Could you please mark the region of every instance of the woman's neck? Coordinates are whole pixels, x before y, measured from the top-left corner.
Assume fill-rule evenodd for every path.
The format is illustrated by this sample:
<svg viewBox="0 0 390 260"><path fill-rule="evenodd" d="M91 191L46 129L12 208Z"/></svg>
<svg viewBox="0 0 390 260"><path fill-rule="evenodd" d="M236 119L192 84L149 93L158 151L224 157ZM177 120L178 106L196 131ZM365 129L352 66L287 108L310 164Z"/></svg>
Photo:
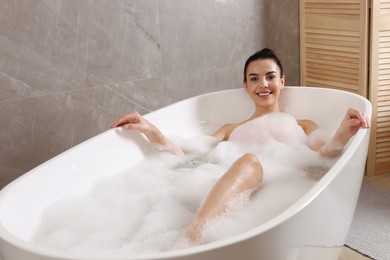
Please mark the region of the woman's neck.
<svg viewBox="0 0 390 260"><path fill-rule="evenodd" d="M256 109L254 113L251 117L251 119L253 119L264 115L269 113L276 112L280 112L279 106L277 105L270 107L256 107Z"/></svg>

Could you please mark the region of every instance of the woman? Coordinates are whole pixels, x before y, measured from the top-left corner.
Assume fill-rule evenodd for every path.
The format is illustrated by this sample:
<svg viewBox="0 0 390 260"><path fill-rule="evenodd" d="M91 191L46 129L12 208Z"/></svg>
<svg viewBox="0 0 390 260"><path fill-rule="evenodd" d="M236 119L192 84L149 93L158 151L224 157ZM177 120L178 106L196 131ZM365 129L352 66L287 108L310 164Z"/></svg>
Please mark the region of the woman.
<svg viewBox="0 0 390 260"><path fill-rule="evenodd" d="M285 81L281 62L271 49L264 49L250 56L245 64L243 86L255 104L255 111L251 117L239 123L227 124L223 126L212 135L220 142L229 140L231 134L238 126L270 113L275 112L280 112L279 103L279 96L284 87ZM255 153L246 153L235 161L210 191L197 212L192 223L185 234L189 244L197 244L205 223L209 220L221 214L225 209L228 202L244 192L254 192L260 186L263 176L263 170L262 165ZM312 150L317 151L322 155L328 157L336 157L341 153L344 147L355 134L360 127L369 128L369 120L361 113L354 109L349 109L341 123L335 135L326 143L319 139L309 142L309 146ZM182 155L183 151L168 139L153 125L136 112L120 117L112 126L141 131L157 149L169 152L176 155ZM319 127L312 120L298 120L297 123L308 136Z"/></svg>

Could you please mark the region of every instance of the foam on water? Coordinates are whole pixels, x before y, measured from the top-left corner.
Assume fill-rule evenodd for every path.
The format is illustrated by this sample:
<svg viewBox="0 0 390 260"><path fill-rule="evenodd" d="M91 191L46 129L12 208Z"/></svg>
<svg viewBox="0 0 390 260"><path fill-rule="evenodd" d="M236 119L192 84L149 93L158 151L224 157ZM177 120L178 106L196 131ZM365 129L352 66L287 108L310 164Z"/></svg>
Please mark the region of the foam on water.
<svg viewBox="0 0 390 260"><path fill-rule="evenodd" d="M100 179L86 193L65 198L47 208L43 215L41 223L33 240L37 243L49 247L72 252L96 252L132 255L164 251L183 246L183 235L202 201L219 178L238 157L249 151L258 154L264 170L264 178L260 189L254 195L245 194L230 202L227 211L218 218L210 221L203 233L202 242L205 243L225 238L244 231L264 223L282 212L290 206L318 181L334 161L325 159L309 149L306 144L306 137L299 126L290 117L272 117L254 121L244 125L232 134L232 140L216 144L215 138L203 136L176 140L187 153L183 156L179 157L164 153L148 159L136 166ZM247 141L248 136L257 137L256 144L251 137ZM274 132L276 126L278 131Z"/></svg>

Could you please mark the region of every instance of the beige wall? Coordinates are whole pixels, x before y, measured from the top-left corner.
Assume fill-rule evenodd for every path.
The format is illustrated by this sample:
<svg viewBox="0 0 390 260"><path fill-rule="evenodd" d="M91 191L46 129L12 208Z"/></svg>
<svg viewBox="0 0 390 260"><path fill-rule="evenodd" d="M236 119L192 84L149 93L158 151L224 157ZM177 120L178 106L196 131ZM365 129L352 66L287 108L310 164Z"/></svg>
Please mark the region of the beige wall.
<svg viewBox="0 0 390 260"><path fill-rule="evenodd" d="M112 121L119 115L134 110L145 113L190 96L212 91L240 87L242 79L242 66L248 56L263 47L273 48L281 57L287 76L287 84L296 86L299 82L299 51L298 0L198 0L91 0L87 1L69 0L5 0L0 2L0 187L39 164L75 145L107 129Z"/></svg>

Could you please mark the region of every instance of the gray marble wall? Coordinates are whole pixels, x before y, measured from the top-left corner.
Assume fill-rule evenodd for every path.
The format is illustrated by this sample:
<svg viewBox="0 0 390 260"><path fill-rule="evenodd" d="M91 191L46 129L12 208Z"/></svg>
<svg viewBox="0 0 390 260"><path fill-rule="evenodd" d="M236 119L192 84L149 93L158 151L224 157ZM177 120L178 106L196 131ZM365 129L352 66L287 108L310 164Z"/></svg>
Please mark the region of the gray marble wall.
<svg viewBox="0 0 390 260"><path fill-rule="evenodd" d="M249 55L264 47L274 48L282 59L287 76L287 85L299 85L299 45L298 0L82 0L1 0L0 8L0 188L13 179L61 152L107 129L112 121L120 115L133 110L145 113L179 100L202 93L242 86L242 65Z"/></svg>

